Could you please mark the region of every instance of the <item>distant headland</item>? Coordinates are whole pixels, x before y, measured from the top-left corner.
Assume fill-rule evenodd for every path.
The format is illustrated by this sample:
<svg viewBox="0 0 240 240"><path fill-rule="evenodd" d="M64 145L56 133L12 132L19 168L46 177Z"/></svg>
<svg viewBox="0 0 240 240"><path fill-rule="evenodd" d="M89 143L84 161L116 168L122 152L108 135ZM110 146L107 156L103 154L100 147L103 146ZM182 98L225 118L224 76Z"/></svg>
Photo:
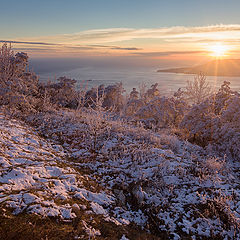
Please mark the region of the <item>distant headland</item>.
<svg viewBox="0 0 240 240"><path fill-rule="evenodd" d="M207 76L223 76L236 77L240 77L240 59L220 59L222 60L217 59L219 60L214 60L205 64L200 65L192 67L179 68L161 69L156 72L160 72L179 73L188 74L197 74L202 73L206 75Z"/></svg>

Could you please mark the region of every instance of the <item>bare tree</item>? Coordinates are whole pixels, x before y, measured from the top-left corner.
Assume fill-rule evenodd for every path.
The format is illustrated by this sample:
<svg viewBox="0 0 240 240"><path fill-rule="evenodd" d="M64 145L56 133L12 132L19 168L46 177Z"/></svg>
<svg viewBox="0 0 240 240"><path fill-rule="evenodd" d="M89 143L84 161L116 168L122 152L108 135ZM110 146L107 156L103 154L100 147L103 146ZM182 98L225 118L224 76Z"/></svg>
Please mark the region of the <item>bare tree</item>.
<svg viewBox="0 0 240 240"><path fill-rule="evenodd" d="M210 85L206 80L206 76L202 73L199 74L195 76L193 81L188 81L187 84L185 94L185 99L189 101L190 103L195 104L199 104L208 98L212 94L212 90Z"/></svg>

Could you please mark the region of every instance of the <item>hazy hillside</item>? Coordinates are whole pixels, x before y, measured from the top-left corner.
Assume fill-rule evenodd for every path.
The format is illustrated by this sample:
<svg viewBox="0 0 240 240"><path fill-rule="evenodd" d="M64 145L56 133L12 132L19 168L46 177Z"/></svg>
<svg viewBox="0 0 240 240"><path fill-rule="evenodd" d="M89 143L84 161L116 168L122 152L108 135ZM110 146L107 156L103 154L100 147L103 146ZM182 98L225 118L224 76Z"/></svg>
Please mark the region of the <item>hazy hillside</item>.
<svg viewBox="0 0 240 240"><path fill-rule="evenodd" d="M160 72L167 72L176 73L193 74L197 74L201 72L205 74L207 76L230 76L228 77L240 76L240 59L226 59L222 60L216 60L209 62L205 64L192 67L179 68L163 69L157 71Z"/></svg>

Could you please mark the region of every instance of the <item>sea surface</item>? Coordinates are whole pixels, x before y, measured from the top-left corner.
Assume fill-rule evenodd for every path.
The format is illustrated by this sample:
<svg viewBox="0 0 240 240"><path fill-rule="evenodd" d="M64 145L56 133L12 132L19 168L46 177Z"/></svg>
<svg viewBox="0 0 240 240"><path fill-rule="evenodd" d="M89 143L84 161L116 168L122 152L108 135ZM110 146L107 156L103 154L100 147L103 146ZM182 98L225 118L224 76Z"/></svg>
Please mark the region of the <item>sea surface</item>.
<svg viewBox="0 0 240 240"><path fill-rule="evenodd" d="M93 67L85 67L77 68L69 70L62 71L58 69L54 72L54 69L51 69L51 72L36 72L39 76L40 81L49 81L47 80L56 81L57 77L64 76L77 80L77 89L85 88L89 89L103 84L106 86L114 84L118 82L122 82L123 86L128 94L134 87L138 88L140 84L145 83L148 88L153 84L158 83L160 91L163 95L167 95L171 94L177 90L186 86L187 81L194 80L194 75L179 74L171 73L161 73L157 72L158 69L154 67L119 67L95 66ZM235 90L240 91L240 77L223 77L207 76L207 81L211 84L213 88L218 89L224 81L231 81L231 88Z"/></svg>

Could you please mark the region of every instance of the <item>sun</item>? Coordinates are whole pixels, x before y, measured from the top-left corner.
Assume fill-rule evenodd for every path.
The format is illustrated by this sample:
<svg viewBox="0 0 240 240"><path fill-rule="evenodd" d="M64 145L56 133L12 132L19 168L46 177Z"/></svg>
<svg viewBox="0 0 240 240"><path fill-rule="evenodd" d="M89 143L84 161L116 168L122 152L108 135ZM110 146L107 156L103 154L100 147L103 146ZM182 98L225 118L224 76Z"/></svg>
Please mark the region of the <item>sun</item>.
<svg viewBox="0 0 240 240"><path fill-rule="evenodd" d="M226 56L227 53L229 49L229 46L225 45L221 43L217 43L217 44L210 46L209 47L210 55L214 57L218 57L218 58Z"/></svg>

